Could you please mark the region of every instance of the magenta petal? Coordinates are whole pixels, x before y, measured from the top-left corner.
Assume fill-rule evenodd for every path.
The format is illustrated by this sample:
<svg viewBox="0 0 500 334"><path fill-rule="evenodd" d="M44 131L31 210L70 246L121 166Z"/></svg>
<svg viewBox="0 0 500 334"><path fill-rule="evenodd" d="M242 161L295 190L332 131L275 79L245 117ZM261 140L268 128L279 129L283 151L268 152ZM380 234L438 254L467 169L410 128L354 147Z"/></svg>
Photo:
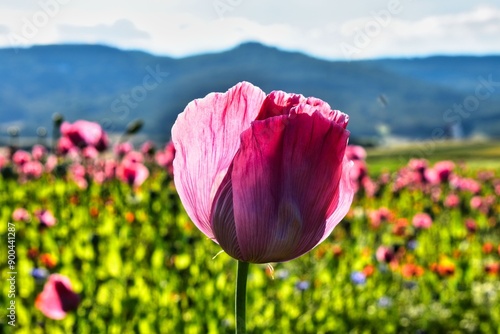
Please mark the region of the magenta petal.
<svg viewBox="0 0 500 334"><path fill-rule="evenodd" d="M225 93L211 93L204 98L192 101L178 117L172 129L172 139L176 152L174 163L174 179L177 190L187 212L190 217L200 230L210 238L214 238L210 224L210 213L214 196L232 161L240 145L240 134L246 129L250 127L250 123L256 118L265 96L263 91L249 83L245 82L238 84Z"/></svg>
<svg viewBox="0 0 500 334"><path fill-rule="evenodd" d="M267 95L263 103L261 109L257 118L257 120L261 120L266 119L272 117L283 115L288 115L291 109L298 104L306 101L305 97L299 94L291 94L281 91L274 91Z"/></svg>
<svg viewBox="0 0 500 334"><path fill-rule="evenodd" d="M227 254L237 259L242 259L242 255L240 250L236 233L236 227L234 218L233 201L233 195L231 179L232 171L232 165L228 171L225 178L224 178L214 199L214 204L212 211L211 221L217 223L212 223L212 228L213 232L216 237L218 242Z"/></svg>
<svg viewBox="0 0 500 334"><path fill-rule="evenodd" d="M221 191L217 201L232 192L233 210L221 210L219 204L214 208L213 219L214 230L220 245L227 253L244 261L259 263L287 261L306 253L330 234L338 219L344 216L352 200L353 190L346 185L347 172L343 171L345 149L349 133L343 126L330 121L319 112L311 114L300 114L274 117L253 123L251 128L243 133L241 147L234 159L230 182L233 191ZM230 253L234 250L239 250L240 256ZM337 215L339 205L343 206ZM340 194L344 190L349 194ZM235 233L230 233L234 226ZM238 246L233 246L236 239ZM223 235L218 233L227 230Z"/></svg>

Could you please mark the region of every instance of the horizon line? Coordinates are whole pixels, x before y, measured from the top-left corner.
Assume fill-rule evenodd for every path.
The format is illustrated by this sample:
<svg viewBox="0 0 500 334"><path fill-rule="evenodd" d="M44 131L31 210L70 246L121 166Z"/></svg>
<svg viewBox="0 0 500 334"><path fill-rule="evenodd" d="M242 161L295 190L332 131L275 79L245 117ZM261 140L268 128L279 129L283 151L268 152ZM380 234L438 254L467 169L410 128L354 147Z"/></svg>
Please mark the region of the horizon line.
<svg viewBox="0 0 500 334"><path fill-rule="evenodd" d="M36 44L21 46L0 46L0 51L16 50L28 50L34 48L52 47L61 46L79 46L100 47L118 50L124 52L138 52L147 54L156 57L162 57L181 60L182 59L200 56L217 54L230 52L243 46L251 44L259 45L265 48L278 50L279 52L301 54L307 57L323 61L340 62L347 62L370 61L397 59L408 59L406 60L445 57L474 57L478 58L485 57L500 57L500 53L439 53L418 54L410 55L389 55L377 57L348 59L342 57L334 58L321 57L307 52L303 50L297 50L279 47L262 43L258 41L245 41L234 46L226 48L222 48L218 51L210 50L192 53L181 56L177 56L155 52L148 50L136 48L123 48L119 46L103 43L68 42L62 43Z"/></svg>

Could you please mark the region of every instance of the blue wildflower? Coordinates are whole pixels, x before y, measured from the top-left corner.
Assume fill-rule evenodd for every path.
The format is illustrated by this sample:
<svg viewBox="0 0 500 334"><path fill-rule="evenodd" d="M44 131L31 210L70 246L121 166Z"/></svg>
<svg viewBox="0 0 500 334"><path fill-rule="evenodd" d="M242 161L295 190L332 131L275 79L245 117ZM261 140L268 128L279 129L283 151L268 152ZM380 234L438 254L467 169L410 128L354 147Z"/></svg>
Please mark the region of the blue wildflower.
<svg viewBox="0 0 500 334"><path fill-rule="evenodd" d="M310 283L307 281L300 281L298 282L297 282L295 286L298 290L303 291L307 290L310 286Z"/></svg>
<svg viewBox="0 0 500 334"><path fill-rule="evenodd" d="M43 281L49 276L49 272L46 269L42 268L35 268L31 270L31 276L37 281Z"/></svg>
<svg viewBox="0 0 500 334"><path fill-rule="evenodd" d="M364 273L357 271L356 271L351 274L351 279L353 283L357 285L361 285L366 283L366 277Z"/></svg>

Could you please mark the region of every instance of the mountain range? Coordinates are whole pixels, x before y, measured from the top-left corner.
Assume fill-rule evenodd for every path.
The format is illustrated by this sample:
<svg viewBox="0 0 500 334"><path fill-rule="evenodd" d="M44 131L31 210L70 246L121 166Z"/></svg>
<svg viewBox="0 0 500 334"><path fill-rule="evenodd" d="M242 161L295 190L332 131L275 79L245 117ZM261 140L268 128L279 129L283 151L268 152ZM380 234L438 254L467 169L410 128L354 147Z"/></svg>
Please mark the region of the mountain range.
<svg viewBox="0 0 500 334"><path fill-rule="evenodd" d="M265 91L280 90L321 98L333 107L350 115L349 128L354 139L389 137L412 139L439 139L450 136L482 135L492 137L500 137L500 56L437 56L425 58L383 59L356 61L330 61L313 58L301 53L284 51L256 43L247 43L224 52L179 58L153 55L137 51L127 51L100 45L59 45L35 46L24 49L0 49L0 136L6 141L8 129L13 126L19 127L21 136L35 137L38 127L52 128L52 115L57 112L70 122L81 119L98 122L109 132L120 132L134 119L144 120L143 135L158 142L169 140L172 125L178 115L190 101L215 91L224 92L239 81L250 81Z"/></svg>

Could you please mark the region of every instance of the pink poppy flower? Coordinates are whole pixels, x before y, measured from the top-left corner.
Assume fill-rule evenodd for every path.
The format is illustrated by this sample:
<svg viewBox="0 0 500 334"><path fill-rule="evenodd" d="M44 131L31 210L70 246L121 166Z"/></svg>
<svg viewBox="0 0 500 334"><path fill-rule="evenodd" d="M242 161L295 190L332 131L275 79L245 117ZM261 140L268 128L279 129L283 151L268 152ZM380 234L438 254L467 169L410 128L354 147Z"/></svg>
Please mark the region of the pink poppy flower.
<svg viewBox="0 0 500 334"><path fill-rule="evenodd" d="M30 153L23 150L18 150L13 154L12 159L13 163L19 167L32 160L31 154Z"/></svg>
<svg viewBox="0 0 500 334"><path fill-rule="evenodd" d="M96 171L91 175L94 182L98 184L103 184L106 180L106 176L104 172L105 171L99 170L97 171Z"/></svg>
<svg viewBox="0 0 500 334"><path fill-rule="evenodd" d="M419 229L426 229L430 228L432 224L432 220L430 216L426 213L417 213L413 218L412 222L414 227L418 228Z"/></svg>
<svg viewBox="0 0 500 334"><path fill-rule="evenodd" d="M409 168L415 171L421 172L423 173L428 166L428 161L425 159L411 159L408 164Z"/></svg>
<svg viewBox="0 0 500 334"><path fill-rule="evenodd" d="M413 159L412 163L407 166L402 168L398 171L396 179L394 185L394 190L398 191L404 188L413 189L421 189L423 184L426 182L429 182L426 175L428 169L422 169L425 164L422 160Z"/></svg>
<svg viewBox="0 0 500 334"><path fill-rule="evenodd" d="M355 192L357 192L361 189L365 189L365 179L369 178L366 163L364 160L352 160L352 168L351 166L349 175ZM370 188L369 181L367 181L368 188Z"/></svg>
<svg viewBox="0 0 500 334"><path fill-rule="evenodd" d="M492 171L478 171L477 175L477 179L483 183L493 179L495 177L495 173Z"/></svg>
<svg viewBox="0 0 500 334"><path fill-rule="evenodd" d="M389 209L385 207L382 207L377 210L371 211L368 215L370 222L370 223L372 227L377 228L381 225L382 222L387 222L393 219L393 214Z"/></svg>
<svg viewBox="0 0 500 334"><path fill-rule="evenodd" d="M72 141L67 137L61 137L58 142L57 145L57 152L62 155L66 155L71 150L75 147Z"/></svg>
<svg viewBox="0 0 500 334"><path fill-rule="evenodd" d="M116 174L117 164L114 160L106 160L104 164L104 173L107 180L113 179L114 178Z"/></svg>
<svg viewBox="0 0 500 334"><path fill-rule="evenodd" d="M498 196L500 196L500 179L496 179L493 181L493 185L495 190L495 194Z"/></svg>
<svg viewBox="0 0 500 334"><path fill-rule="evenodd" d="M380 262L388 263L392 261L395 257L395 253L394 252L391 248L384 246L379 246L376 252L376 259Z"/></svg>
<svg viewBox="0 0 500 334"><path fill-rule="evenodd" d="M99 154L98 150L94 147L93 146L89 146L87 147L86 147L82 150L82 154L85 159L93 160L97 158Z"/></svg>
<svg viewBox="0 0 500 334"><path fill-rule="evenodd" d="M51 155L48 156L45 163L45 171L48 173L52 172L54 170L58 163L58 160L56 156L51 154Z"/></svg>
<svg viewBox="0 0 500 334"><path fill-rule="evenodd" d="M449 179L452 174L454 167L455 169L455 164L451 161L442 161L435 163L434 167L433 167L442 183L443 182L445 182L449 180Z"/></svg>
<svg viewBox="0 0 500 334"><path fill-rule="evenodd" d="M87 189L88 185L87 176L87 171L85 167L79 163L74 162L69 168L69 173L71 176L76 185L81 189Z"/></svg>
<svg viewBox="0 0 500 334"><path fill-rule="evenodd" d="M366 163L365 161L359 160L354 160L353 163L350 174L350 177L353 181L357 183L361 183L361 182L368 174Z"/></svg>
<svg viewBox="0 0 500 334"><path fill-rule="evenodd" d="M134 163L143 163L144 161L144 157L142 153L140 152L134 151L130 151L132 152L127 153L123 159L125 161L131 162Z"/></svg>
<svg viewBox="0 0 500 334"><path fill-rule="evenodd" d="M474 219L469 218L465 220L465 226L468 232L470 233L474 233L476 232L478 228L477 224Z"/></svg>
<svg viewBox="0 0 500 334"><path fill-rule="evenodd" d="M46 210L38 210L35 212L35 216L39 219L41 225L45 227L50 227L55 225L57 221L56 219L50 211Z"/></svg>
<svg viewBox="0 0 500 334"><path fill-rule="evenodd" d="M381 173L378 179L378 183L381 185L385 185L389 183L391 180L391 173L387 172L382 172L384 173Z"/></svg>
<svg viewBox="0 0 500 334"><path fill-rule="evenodd" d="M434 168L426 168L424 172L424 178L426 182L432 184L432 185L436 185L440 183L441 181L437 172Z"/></svg>
<svg viewBox="0 0 500 334"><path fill-rule="evenodd" d="M483 205L483 201L481 197L479 196L475 196L471 198L470 203L470 207L473 209L477 210Z"/></svg>
<svg viewBox="0 0 500 334"><path fill-rule="evenodd" d="M6 165L8 161L6 157L1 154L0 155L0 169L1 169Z"/></svg>
<svg viewBox="0 0 500 334"><path fill-rule="evenodd" d="M348 212L354 195L349 176L350 162L344 157L349 134L347 130L348 116L336 110L332 110L328 104L318 99L275 91L266 96L263 91L249 83L243 81L224 93L212 93L203 98L192 101L178 117L172 130L172 138L176 152L174 163L174 182L188 215L202 232L221 246L223 250L231 256L244 262L261 263L288 261L305 254L325 239Z"/></svg>
<svg viewBox="0 0 500 334"><path fill-rule="evenodd" d="M118 143L114 148L114 153L120 158L124 156L133 150L133 145L129 142L124 142L122 143Z"/></svg>
<svg viewBox="0 0 500 334"><path fill-rule="evenodd" d="M479 193L481 189L481 185L475 180L470 178L465 178L455 177L450 179L450 185L454 188L463 191L467 191L473 194L475 194Z"/></svg>
<svg viewBox="0 0 500 334"><path fill-rule="evenodd" d="M15 209L12 215L12 219L15 221L22 221L26 222L30 220L30 215L26 209L22 208L18 208L16 209Z"/></svg>
<svg viewBox="0 0 500 334"><path fill-rule="evenodd" d="M365 160L367 155L366 151L362 146L354 145L348 145L346 149L346 153L345 154L348 160Z"/></svg>
<svg viewBox="0 0 500 334"><path fill-rule="evenodd" d="M49 276L42 292L37 297L35 301L35 306L47 317L56 320L64 319L68 312L75 310L78 306L80 302L80 297L74 292L69 278L59 274L53 274Z"/></svg>
<svg viewBox="0 0 500 334"><path fill-rule="evenodd" d="M21 174L25 177L31 179L36 179L40 178L43 173L44 168L41 162L37 161L29 161L22 165L21 170Z"/></svg>
<svg viewBox="0 0 500 334"><path fill-rule="evenodd" d="M69 167L69 171L73 178L85 178L86 174L86 171L84 166L78 163L74 163Z"/></svg>
<svg viewBox="0 0 500 334"><path fill-rule="evenodd" d="M63 122L60 129L63 136L68 138L72 143L74 145L81 148L89 146L95 147L98 151L102 151L106 149L108 145L108 138L106 134L98 123L91 122L83 120L79 120L71 124L67 122Z"/></svg>
<svg viewBox="0 0 500 334"><path fill-rule="evenodd" d="M452 193L447 196L444 202L445 207L449 208L453 208L458 206L460 203L460 199L458 195Z"/></svg>
<svg viewBox="0 0 500 334"><path fill-rule="evenodd" d="M149 176L149 172L148 168L141 163L124 160L117 168L116 173L117 177L124 182L127 183L135 188L139 187Z"/></svg>
<svg viewBox="0 0 500 334"><path fill-rule="evenodd" d="M371 198L372 197L375 195L379 188L378 184L371 179L371 178L367 176L362 179L361 184L367 197Z"/></svg>
<svg viewBox="0 0 500 334"><path fill-rule="evenodd" d="M33 159L37 160L41 160L47 153L47 149L44 146L40 145L34 145L32 148L32 155Z"/></svg>
<svg viewBox="0 0 500 334"><path fill-rule="evenodd" d="M171 174L173 174L173 162L175 155L175 148L172 142L169 142L166 146L164 150L164 151L157 152L155 158L158 165L164 168Z"/></svg>
<svg viewBox="0 0 500 334"><path fill-rule="evenodd" d="M151 141L147 141L143 143L140 149L141 153L144 155L150 155L154 154L155 148L155 146L153 142Z"/></svg>

